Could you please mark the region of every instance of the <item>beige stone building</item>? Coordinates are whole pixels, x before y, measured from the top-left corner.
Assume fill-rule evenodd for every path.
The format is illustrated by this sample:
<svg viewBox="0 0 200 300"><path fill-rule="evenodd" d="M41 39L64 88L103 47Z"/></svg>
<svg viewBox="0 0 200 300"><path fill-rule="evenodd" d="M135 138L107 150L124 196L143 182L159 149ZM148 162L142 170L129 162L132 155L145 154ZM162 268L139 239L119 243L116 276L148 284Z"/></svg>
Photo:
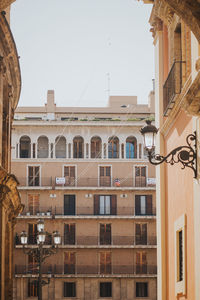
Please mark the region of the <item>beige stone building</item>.
<svg viewBox="0 0 200 300"><path fill-rule="evenodd" d="M54 100L54 91L48 91L46 104L42 107L19 107L16 112L13 126L12 147L12 169L17 175L22 202L25 206L23 213L17 218L15 237L15 248L14 261L15 267L14 290L14 299L19 300L31 299L37 296L37 282L33 280L37 275L37 267L31 257L23 253L22 247L19 236L23 229L28 233L28 248L36 248L36 224L40 218L44 219L46 230L51 234L55 230L59 231L62 237L62 242L57 253L46 260L43 266L43 278L50 278L50 284L43 287L43 299L56 299L73 298L89 300L101 299L109 297L116 299L136 299L147 298L153 300L157 299L156 292L156 217L155 194L155 169L148 162L142 144L142 138L139 130L144 124L145 119L154 117L154 93L150 92L149 105L137 105L137 97L128 97L114 96L110 97L108 106L99 108L57 107ZM52 240L49 234L45 247L49 247Z"/></svg>

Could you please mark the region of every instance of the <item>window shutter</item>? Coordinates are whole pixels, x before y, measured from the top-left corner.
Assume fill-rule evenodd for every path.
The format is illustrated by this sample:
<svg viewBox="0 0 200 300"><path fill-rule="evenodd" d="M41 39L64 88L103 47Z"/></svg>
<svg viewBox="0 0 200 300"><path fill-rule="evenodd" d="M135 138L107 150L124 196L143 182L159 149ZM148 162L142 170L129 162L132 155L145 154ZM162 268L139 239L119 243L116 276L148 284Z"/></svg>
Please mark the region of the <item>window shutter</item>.
<svg viewBox="0 0 200 300"><path fill-rule="evenodd" d="M64 167L64 177L69 176L69 167Z"/></svg>
<svg viewBox="0 0 200 300"><path fill-rule="evenodd" d="M76 178L75 177L75 166L71 166L73 167L70 167L70 177Z"/></svg>
<svg viewBox="0 0 200 300"><path fill-rule="evenodd" d="M75 244L75 224L70 224L70 244Z"/></svg>
<svg viewBox="0 0 200 300"><path fill-rule="evenodd" d="M152 215L152 195L147 195L146 198L146 214L148 215Z"/></svg>
<svg viewBox="0 0 200 300"><path fill-rule="evenodd" d="M140 195L135 195L135 213L136 215L140 215L141 213L141 208Z"/></svg>
<svg viewBox="0 0 200 300"><path fill-rule="evenodd" d="M116 195L112 195L111 198L111 215L116 215L117 211L117 196Z"/></svg>
<svg viewBox="0 0 200 300"><path fill-rule="evenodd" d="M139 224L135 224L135 228L136 240L136 245L140 244L141 236L141 225Z"/></svg>
<svg viewBox="0 0 200 300"><path fill-rule="evenodd" d="M142 244L147 244L147 224L142 224L142 230L141 234L142 238Z"/></svg>
<svg viewBox="0 0 200 300"><path fill-rule="evenodd" d="M104 167L100 167L100 176L104 176Z"/></svg>
<svg viewBox="0 0 200 300"><path fill-rule="evenodd" d="M99 215L99 195L94 195L94 215Z"/></svg>

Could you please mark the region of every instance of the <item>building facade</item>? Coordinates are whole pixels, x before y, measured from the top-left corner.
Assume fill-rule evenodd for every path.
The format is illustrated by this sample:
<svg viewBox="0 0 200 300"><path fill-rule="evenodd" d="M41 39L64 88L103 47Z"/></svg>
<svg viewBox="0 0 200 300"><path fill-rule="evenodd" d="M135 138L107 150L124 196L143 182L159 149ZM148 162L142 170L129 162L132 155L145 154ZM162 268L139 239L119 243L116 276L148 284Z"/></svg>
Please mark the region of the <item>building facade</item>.
<svg viewBox="0 0 200 300"><path fill-rule="evenodd" d="M200 212L199 197L200 193L199 176L199 128L200 62L199 31L198 27L194 28L190 6L196 7L196 14L200 11L200 3L188 3L188 12L183 16L181 8L176 5L177 11L161 1L152 1L154 4L150 18L155 48L155 105L156 125L159 129L156 152L164 156L177 147L183 145L188 146L187 141L189 141L195 150L195 142L186 139L191 134L197 134L197 160L194 165L196 173L191 169L179 164L172 165L164 163L156 167L157 201L158 275L158 299L166 300L181 299L200 299L199 277L200 260L199 255L200 249L199 216ZM181 3L182 9L185 3Z"/></svg>
<svg viewBox="0 0 200 300"><path fill-rule="evenodd" d="M145 119L154 118L154 91L150 94L149 105L138 105L136 97L124 97L116 96L110 97L108 106L103 108L57 107L54 100L54 91L48 91L46 104L42 107L19 107L16 112L13 126L12 147L12 171L16 173L20 184L19 187L24 209L18 218L15 231L15 253L14 257L15 271L13 298L23 300L37 296L37 266L32 257L24 254L20 240L20 234L24 229L28 234L28 249L36 247L37 221L42 218L45 223L45 229L50 233L44 247L48 247L52 242L51 233L57 229L63 238L57 254L48 258L43 266L43 275L45 279L50 278L50 284L43 286L43 299L57 299L74 298L87 300L92 299L101 299L109 297L115 299L138 299L145 298L156 300L157 277L156 262L156 222L155 169L148 162L139 130L145 124Z"/></svg>
<svg viewBox="0 0 200 300"><path fill-rule="evenodd" d="M21 86L21 81L19 64L17 51L16 49L14 40L9 25L9 9L5 12L0 9L0 200L1 198L0 205L0 298L3 300L12 299L13 257L13 230L15 223L15 218L22 209L20 198L17 189L18 182L15 176L11 172L11 128L15 109L17 105L19 98Z"/></svg>

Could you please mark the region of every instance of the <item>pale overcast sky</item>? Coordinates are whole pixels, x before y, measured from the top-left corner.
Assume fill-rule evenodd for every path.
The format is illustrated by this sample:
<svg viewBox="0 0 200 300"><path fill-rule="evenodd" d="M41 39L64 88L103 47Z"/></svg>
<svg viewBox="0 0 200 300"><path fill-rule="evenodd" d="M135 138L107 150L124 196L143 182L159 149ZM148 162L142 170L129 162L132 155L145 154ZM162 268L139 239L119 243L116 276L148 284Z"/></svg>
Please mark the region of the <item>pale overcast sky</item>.
<svg viewBox="0 0 200 300"><path fill-rule="evenodd" d="M55 93L57 106L106 106L108 99L108 95L137 95L140 103L147 102L149 93L152 88L152 80L154 76L154 56L153 41L150 31L150 26L148 22L152 6L133 0L18 0L12 5L11 14L11 26L15 39L20 59L22 78L22 90L19 105L27 106L44 105L48 89L54 89Z"/></svg>

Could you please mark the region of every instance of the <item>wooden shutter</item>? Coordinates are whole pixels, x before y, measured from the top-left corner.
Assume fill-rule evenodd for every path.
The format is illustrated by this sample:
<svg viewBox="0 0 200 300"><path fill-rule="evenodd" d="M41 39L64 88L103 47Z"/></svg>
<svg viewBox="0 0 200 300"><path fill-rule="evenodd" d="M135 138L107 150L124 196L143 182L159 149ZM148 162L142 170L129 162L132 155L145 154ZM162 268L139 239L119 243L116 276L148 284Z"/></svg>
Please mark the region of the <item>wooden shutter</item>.
<svg viewBox="0 0 200 300"><path fill-rule="evenodd" d="M152 195L147 195L146 198L146 214L148 215L152 215Z"/></svg>
<svg viewBox="0 0 200 300"><path fill-rule="evenodd" d="M100 224L100 244L103 245L107 245L111 244L111 224Z"/></svg>
<svg viewBox="0 0 200 300"><path fill-rule="evenodd" d="M110 274L111 272L111 252L107 252L109 251L105 252L100 252L100 273L106 274Z"/></svg>
<svg viewBox="0 0 200 300"><path fill-rule="evenodd" d="M141 240L141 224L135 224L135 228L136 238L136 245L139 245Z"/></svg>
<svg viewBox="0 0 200 300"><path fill-rule="evenodd" d="M75 274L75 269L76 259L75 252L71 252L69 251L64 253L64 273L67 274Z"/></svg>
<svg viewBox="0 0 200 300"><path fill-rule="evenodd" d="M116 215L117 211L117 196L116 195L112 195L111 198L111 215Z"/></svg>
<svg viewBox="0 0 200 300"><path fill-rule="evenodd" d="M99 195L94 195L94 215L99 215Z"/></svg>
<svg viewBox="0 0 200 300"><path fill-rule="evenodd" d="M74 245L75 243L75 224L64 224L64 242L65 244Z"/></svg>
<svg viewBox="0 0 200 300"><path fill-rule="evenodd" d="M28 206L30 214L33 215L37 213L38 211L39 213L39 194L28 194Z"/></svg>
<svg viewBox="0 0 200 300"><path fill-rule="evenodd" d="M37 244L37 224L28 224L28 240L29 244Z"/></svg>
<svg viewBox="0 0 200 300"><path fill-rule="evenodd" d="M142 244L145 245L147 244L147 224L141 224L141 234Z"/></svg>
<svg viewBox="0 0 200 300"><path fill-rule="evenodd" d="M104 167L100 167L100 176L104 176Z"/></svg>
<svg viewBox="0 0 200 300"><path fill-rule="evenodd" d="M135 195L135 213L136 215L140 215L141 213L141 206L140 195Z"/></svg>

